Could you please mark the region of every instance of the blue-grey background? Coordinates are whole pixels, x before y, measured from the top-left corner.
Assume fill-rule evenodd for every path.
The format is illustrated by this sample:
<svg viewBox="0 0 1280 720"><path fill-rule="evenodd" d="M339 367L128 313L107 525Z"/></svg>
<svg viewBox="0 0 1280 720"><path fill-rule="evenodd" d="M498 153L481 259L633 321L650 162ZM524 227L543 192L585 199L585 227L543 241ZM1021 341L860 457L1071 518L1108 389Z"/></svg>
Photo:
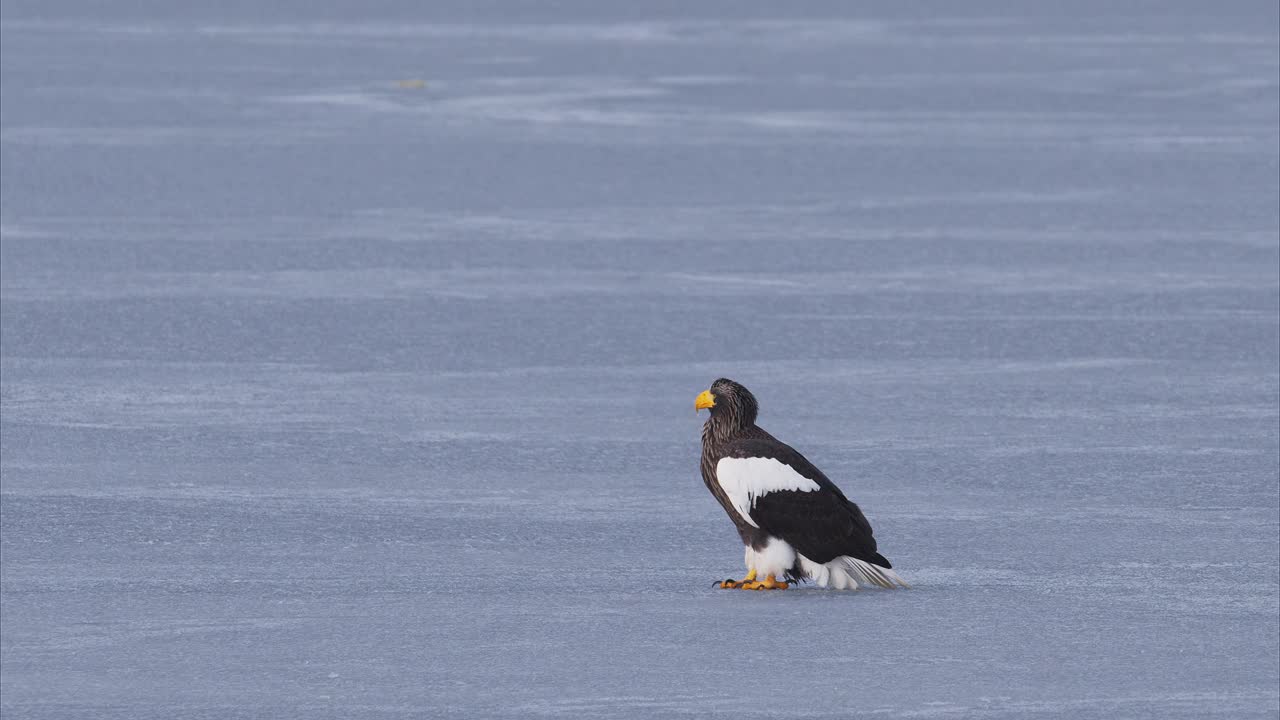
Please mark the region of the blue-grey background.
<svg viewBox="0 0 1280 720"><path fill-rule="evenodd" d="M205 3L4 0L0 25L2 569L1 711L8 718L807 717L1275 718L1280 712L1279 610L1280 22L1275 2L869 4L361 2ZM744 593L711 590L711 581L742 573L737 536L698 478L694 395L723 374L756 390L765 427L800 448L864 507L911 591Z"/></svg>

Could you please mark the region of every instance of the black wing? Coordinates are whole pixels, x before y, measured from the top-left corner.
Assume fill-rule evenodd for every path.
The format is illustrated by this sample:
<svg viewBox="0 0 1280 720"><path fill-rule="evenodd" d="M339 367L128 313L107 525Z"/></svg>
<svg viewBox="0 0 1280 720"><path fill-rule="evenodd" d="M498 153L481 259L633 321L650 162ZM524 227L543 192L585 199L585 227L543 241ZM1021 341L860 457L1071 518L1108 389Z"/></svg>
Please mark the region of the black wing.
<svg viewBox="0 0 1280 720"><path fill-rule="evenodd" d="M852 502L819 470L796 450L771 437L767 439L745 439L734 442L726 449L725 456L741 458L762 457L772 458L789 466L798 473L818 484L819 490L807 492L787 490L767 493L756 498L750 513L752 520L764 531L789 543L801 554L817 563L826 563L837 557L846 555L886 568L892 567L888 560L878 553L871 526L858 506Z"/></svg>

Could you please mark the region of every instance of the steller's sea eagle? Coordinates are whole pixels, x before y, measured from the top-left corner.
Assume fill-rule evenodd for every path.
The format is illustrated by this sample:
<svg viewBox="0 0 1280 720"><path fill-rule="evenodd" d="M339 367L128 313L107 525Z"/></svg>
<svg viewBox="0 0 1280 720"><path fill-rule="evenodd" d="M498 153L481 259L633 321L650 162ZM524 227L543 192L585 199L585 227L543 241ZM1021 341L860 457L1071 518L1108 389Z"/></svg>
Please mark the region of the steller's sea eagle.
<svg viewBox="0 0 1280 720"><path fill-rule="evenodd" d="M858 506L800 453L756 425L758 404L752 393L739 383L721 377L695 399L695 410L709 409L711 415L703 427L701 465L703 480L733 521L745 546L746 577L742 581L724 580L719 587L758 590L787 589L788 582L809 579L824 587L856 589L860 583L889 588L908 585L892 570L889 560L879 553L870 524Z"/></svg>

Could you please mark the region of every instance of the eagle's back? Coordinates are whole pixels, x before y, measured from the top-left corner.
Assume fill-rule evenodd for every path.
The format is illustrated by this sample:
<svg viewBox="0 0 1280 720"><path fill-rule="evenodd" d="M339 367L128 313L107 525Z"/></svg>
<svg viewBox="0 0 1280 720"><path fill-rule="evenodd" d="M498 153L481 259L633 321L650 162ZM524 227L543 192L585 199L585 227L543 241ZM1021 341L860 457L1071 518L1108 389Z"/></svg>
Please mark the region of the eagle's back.
<svg viewBox="0 0 1280 720"><path fill-rule="evenodd" d="M887 559L878 553L870 524L858 506L847 499L843 492L801 453L757 426L752 426L720 442L704 433L702 468L704 481L734 522L747 544L762 535L756 544L772 535L794 546L796 551L815 562L824 563L841 556L849 556L887 568L892 567ZM745 520L717 475L717 466L725 459L775 461L799 477L785 488L799 488L798 483L809 481L805 489L773 489L752 496L742 509L748 511L751 523ZM735 471L751 473L750 466Z"/></svg>

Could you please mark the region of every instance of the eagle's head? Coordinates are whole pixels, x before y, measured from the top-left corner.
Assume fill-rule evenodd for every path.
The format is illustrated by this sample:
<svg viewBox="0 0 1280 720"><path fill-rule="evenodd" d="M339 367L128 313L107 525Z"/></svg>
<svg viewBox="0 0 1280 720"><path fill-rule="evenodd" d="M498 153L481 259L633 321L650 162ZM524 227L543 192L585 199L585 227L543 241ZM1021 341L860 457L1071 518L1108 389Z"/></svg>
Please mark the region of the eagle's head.
<svg viewBox="0 0 1280 720"><path fill-rule="evenodd" d="M755 396L744 386L728 378L721 378L714 381L709 389L699 394L695 400L695 412L707 408L710 412L709 423L722 423L738 428L750 427L756 421L758 406Z"/></svg>

